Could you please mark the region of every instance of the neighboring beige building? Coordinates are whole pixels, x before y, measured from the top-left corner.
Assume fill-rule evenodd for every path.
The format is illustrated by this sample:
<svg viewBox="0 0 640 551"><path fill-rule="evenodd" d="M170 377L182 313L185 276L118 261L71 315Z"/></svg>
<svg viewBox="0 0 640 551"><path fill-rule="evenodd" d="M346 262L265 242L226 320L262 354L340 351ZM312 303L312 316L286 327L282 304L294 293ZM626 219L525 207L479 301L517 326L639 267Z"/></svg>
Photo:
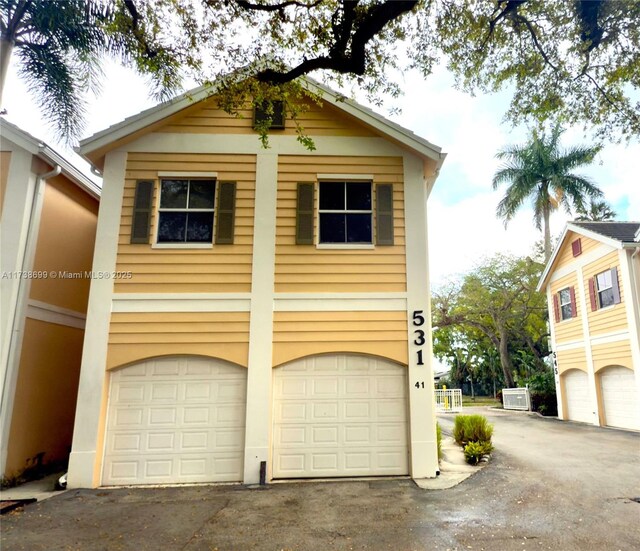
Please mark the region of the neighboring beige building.
<svg viewBox="0 0 640 551"><path fill-rule="evenodd" d="M570 222L567 226L540 280L539 289L546 289L549 305L552 348L555 354L555 368L559 418L598 425L640 430L640 222Z"/></svg>
<svg viewBox="0 0 640 551"><path fill-rule="evenodd" d="M445 156L439 147L310 81L306 86L323 92L322 107L312 103L299 121L316 143L314 152L300 146L291 119L270 133L270 148L264 150L253 127L251 108L238 119L219 110L208 89L199 89L126 120L82 142L80 152L104 174L94 271L116 272L116 278L93 281L68 485L74 487L121 484L234 481L255 483L263 479L376 475L435 476L438 469L432 384L426 201Z"/></svg>
<svg viewBox="0 0 640 551"><path fill-rule="evenodd" d="M1 332L0 393L2 400L0 415L1 474L7 477L18 475L27 468L41 463L64 462L70 454L90 279L85 272L91 271L100 191L93 182L46 145L7 121L0 119L0 162Z"/></svg>

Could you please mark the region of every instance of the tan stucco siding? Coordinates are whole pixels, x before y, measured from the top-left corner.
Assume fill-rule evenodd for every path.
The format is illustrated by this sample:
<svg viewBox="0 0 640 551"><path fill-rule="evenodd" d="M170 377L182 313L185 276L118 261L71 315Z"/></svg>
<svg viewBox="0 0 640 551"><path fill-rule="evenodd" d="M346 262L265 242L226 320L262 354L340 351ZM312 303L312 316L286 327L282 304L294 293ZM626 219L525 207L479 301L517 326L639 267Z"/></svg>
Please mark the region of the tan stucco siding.
<svg viewBox="0 0 640 551"><path fill-rule="evenodd" d="M209 99L201 103L199 108L186 110L183 116L162 127L158 132L186 133L256 134L253 125L253 110L249 107L239 110L238 116L228 114L217 107L216 99ZM300 113L297 118L299 124L307 135L314 136L375 136L373 132L362 125L357 123L327 104L319 105L309 100L305 105L307 110ZM296 134L296 124L288 115L284 129L271 129L271 136Z"/></svg>
<svg viewBox="0 0 640 551"><path fill-rule="evenodd" d="M554 306L553 301L549 306L551 320L554 324L555 328L555 336L556 344L567 342L579 341L583 339L583 332L581 316L583 315L579 299L578 281L576 271L551 283L551 292L553 296L561 290L567 288L573 287L576 295L576 317L565 320L555 321Z"/></svg>
<svg viewBox="0 0 640 551"><path fill-rule="evenodd" d="M114 289L116 293L131 292L169 293L182 292L249 292L251 287L251 274L255 185L255 155L178 154L130 153L128 157L117 261L117 272L132 273L132 278L116 280ZM159 192L158 171L171 172L216 172L218 181L233 181L237 183L235 219L235 240L233 245L214 245L208 249L183 248L179 249L154 248ZM151 179L156 181L153 213L150 234L150 244L130 244L131 225L136 179Z"/></svg>
<svg viewBox="0 0 640 551"><path fill-rule="evenodd" d="M9 440L6 473L16 474L27 467L27 460L44 451L44 462L66 459L71 444L84 332L83 330L27 318L16 387Z"/></svg>
<svg viewBox="0 0 640 551"><path fill-rule="evenodd" d="M630 340L623 341L618 341L596 345L592 345L592 353L594 366L594 370L597 371L608 366L621 366L633 370L633 364L631 352Z"/></svg>
<svg viewBox="0 0 640 551"><path fill-rule="evenodd" d="M573 262L580 259L585 254L589 253L602 245L602 243L598 241L573 232L569 231L565 237L564 244L556 257L555 266L556 270ZM573 256L572 243L578 239L580 239L582 253L576 257Z"/></svg>
<svg viewBox="0 0 640 551"><path fill-rule="evenodd" d="M273 365L277 366L290 361L315 354L353 352L381 356L405 365L408 363L406 312L373 311L375 312L274 312Z"/></svg>
<svg viewBox="0 0 640 551"><path fill-rule="evenodd" d="M613 251L592 263L587 265L583 270L584 280L584 287L587 293L589 288L589 279L600 273L617 266L621 303L593 311L589 307L587 312L591 337L601 334L610 333L617 331L626 330L628 326L626 311L626 297L619 264L619 256L618 251Z"/></svg>
<svg viewBox="0 0 640 551"><path fill-rule="evenodd" d="M1 151L0 154L0 217L2 214L2 208L4 203L4 199L8 180L8 175L11 157L11 151Z"/></svg>
<svg viewBox="0 0 640 551"><path fill-rule="evenodd" d="M557 351L557 362L558 372L562 373L571 369L578 369L586 372L587 368L586 353L584 347Z"/></svg>
<svg viewBox="0 0 640 551"><path fill-rule="evenodd" d="M90 275L94 250L98 208L98 201L90 196L64 177L59 176L47 181L45 191L33 269L35 272L46 273L48 277L38 277L31 280L30 298L60 307L86 313L90 282Z"/></svg>
<svg viewBox="0 0 640 551"><path fill-rule="evenodd" d="M403 180L403 161L401 157L337 157L281 156L279 160L277 225L276 232L276 265L275 282L276 292L406 292L406 269ZM296 207L296 191L298 182L317 182L317 174L373 174L373 183L394 183L394 232L395 244L391 246L380 246L367 250L353 250L317 249L315 245L295 245ZM318 234L318 218L317 214L318 194L316 185L316 214L314 222L316 239ZM373 194L374 208L375 213L375 194ZM373 232L375 237L375 214Z"/></svg>
<svg viewBox="0 0 640 551"><path fill-rule="evenodd" d="M248 363L249 319L249 312L170 312L168 313L112 313L111 320L107 364L108 369L158 356L184 354L202 355L227 360L246 367Z"/></svg>

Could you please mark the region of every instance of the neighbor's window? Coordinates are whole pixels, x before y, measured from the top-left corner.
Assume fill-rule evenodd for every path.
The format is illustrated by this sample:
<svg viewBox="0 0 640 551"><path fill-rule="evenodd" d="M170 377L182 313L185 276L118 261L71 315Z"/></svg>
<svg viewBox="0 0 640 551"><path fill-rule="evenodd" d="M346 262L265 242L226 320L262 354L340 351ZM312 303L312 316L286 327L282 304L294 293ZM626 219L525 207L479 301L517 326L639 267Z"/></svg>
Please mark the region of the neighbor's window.
<svg viewBox="0 0 640 551"><path fill-rule="evenodd" d="M615 304L612 276L611 270L606 271L596 275L596 290L600 309L601 308Z"/></svg>
<svg viewBox="0 0 640 551"><path fill-rule="evenodd" d="M319 182L319 213L320 243L372 244L372 187L370 182Z"/></svg>
<svg viewBox="0 0 640 551"><path fill-rule="evenodd" d="M212 243L215 197L215 180L209 179L190 180L186 179L166 179L161 181L158 230L157 243Z"/></svg>
<svg viewBox="0 0 640 551"><path fill-rule="evenodd" d="M574 317L573 307L572 306L571 293L569 288L560 290L559 295L561 319L564 320Z"/></svg>

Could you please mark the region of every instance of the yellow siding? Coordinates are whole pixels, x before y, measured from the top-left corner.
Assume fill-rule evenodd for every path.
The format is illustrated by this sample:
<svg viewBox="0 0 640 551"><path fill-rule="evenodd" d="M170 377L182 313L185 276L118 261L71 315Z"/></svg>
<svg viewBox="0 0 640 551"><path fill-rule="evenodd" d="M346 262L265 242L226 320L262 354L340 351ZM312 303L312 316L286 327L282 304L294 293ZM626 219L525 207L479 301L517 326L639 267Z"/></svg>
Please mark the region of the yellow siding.
<svg viewBox="0 0 640 551"><path fill-rule="evenodd" d="M274 312L274 323L273 365L277 366L293 360L315 354L351 352L376 355L387 358L405 365L408 363L407 339L407 321L405 312L386 312Z"/></svg>
<svg viewBox="0 0 640 551"><path fill-rule="evenodd" d="M7 186L9 166L10 166L11 152L9 151L2 151L0 154L0 217L2 213L2 209L4 202L4 198Z"/></svg>
<svg viewBox="0 0 640 551"><path fill-rule="evenodd" d="M120 272L132 272L132 279L119 279L115 281L115 292L181 293L186 292L249 292L251 288L251 274L255 188L255 155L183 154L129 153L128 157L116 270ZM155 241L156 211L159 194L158 171L199 172L217 172L219 181L237 181L235 229L235 241L233 245L215 245L210 249L153 249L151 244L129 244L136 179L152 179L156 181L151 232L151 242Z"/></svg>
<svg viewBox="0 0 640 551"><path fill-rule="evenodd" d="M216 100L214 98L201 102L199 108L186 110L184 115L178 119L162 127L158 132L185 133L255 134L253 127L253 111L250 107L240 110L237 117L220 110L217 106ZM307 134L311 136L374 136L374 133L328 104L318 105L311 101L306 101L305 105L307 109L298 116L298 122ZM288 116L284 130L272 129L270 135L295 135L296 127L294 121Z"/></svg>
<svg viewBox="0 0 640 551"><path fill-rule="evenodd" d="M573 287L576 295L576 304L577 316L573 318L556 322L555 319L553 302L549 305L550 313L550 317L555 327L555 338L556 344L567 342L581 341L583 337L582 322L581 317L582 313L579 298L579 290L577 286L577 274L574 272L566 276L551 283L551 288L552 296L559 292L559 291L568 287Z"/></svg>
<svg viewBox="0 0 640 551"><path fill-rule="evenodd" d="M625 339L624 341L617 341L609 343L592 346L592 353L594 365L594 370L597 371L608 366L622 366L633 370L633 366L630 341Z"/></svg>
<svg viewBox="0 0 640 551"><path fill-rule="evenodd" d="M248 366L249 312L210 312L174 313L113 313L111 319L107 365L108 370L119 366L157 356L184 354L202 355L227 360L243 366Z"/></svg>
<svg viewBox="0 0 640 551"><path fill-rule="evenodd" d="M564 243L556 258L554 269L558 269L572 262L581 258L585 254L586 254L603 244L601 242L570 231L569 231L565 237ZM578 257L574 257L572 251L572 242L579 238L581 241L582 253Z"/></svg>
<svg viewBox="0 0 640 551"><path fill-rule="evenodd" d="M27 318L25 326L9 439L6 473L17 474L27 467L27 461L44 451L44 462L66 460L71 445L84 332L83 330Z"/></svg>
<svg viewBox="0 0 640 551"><path fill-rule="evenodd" d="M620 291L621 303L594 311L592 312L589 304L588 311L589 330L592 337L602 334L610 333L627 329L626 303L625 292L621 276L619 262L619 256L617 251L613 251L598 260L588 265L583 269L584 281L584 287L588 295L589 284L588 281L597 274L615 267L618 269L618 280Z"/></svg>
<svg viewBox="0 0 640 551"><path fill-rule="evenodd" d="M378 157L280 156L279 163L276 244L276 263L275 284L276 292L401 292L406 290L405 234L404 216L403 162L401 157ZM318 173L349 174L373 174L375 183L394 183L394 222L395 246L379 246L369 250L336 250L318 249L313 245L295 245L296 210L296 191L298 182L316 182ZM318 221L316 215L314 234L318 234ZM316 187L315 199L317 212L318 193Z"/></svg>
<svg viewBox="0 0 640 551"><path fill-rule="evenodd" d="M561 373L571 369L579 369L583 371L587 371L586 352L584 348L577 348L575 349L557 351L557 360L558 372Z"/></svg>
<svg viewBox="0 0 640 551"><path fill-rule="evenodd" d="M36 278L31 281L30 298L75 311L86 312L90 283L90 279L85 272L91 272L97 222L98 202L62 176L47 181L45 192L33 270L49 274L53 273L58 277Z"/></svg>

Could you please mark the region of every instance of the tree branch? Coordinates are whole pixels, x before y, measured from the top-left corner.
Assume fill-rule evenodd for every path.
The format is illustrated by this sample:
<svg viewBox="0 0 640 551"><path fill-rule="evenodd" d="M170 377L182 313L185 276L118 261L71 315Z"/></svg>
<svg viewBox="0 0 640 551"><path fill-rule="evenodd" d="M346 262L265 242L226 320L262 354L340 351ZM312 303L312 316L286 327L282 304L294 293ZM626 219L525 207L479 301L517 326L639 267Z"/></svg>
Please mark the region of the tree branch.
<svg viewBox="0 0 640 551"><path fill-rule="evenodd" d="M315 7L325 0L317 0L309 4L295 0L290 0L276 4L258 4L250 2L246 0L233 0L240 7L246 10L252 10L270 12L281 11L291 6L300 7L310 9Z"/></svg>

